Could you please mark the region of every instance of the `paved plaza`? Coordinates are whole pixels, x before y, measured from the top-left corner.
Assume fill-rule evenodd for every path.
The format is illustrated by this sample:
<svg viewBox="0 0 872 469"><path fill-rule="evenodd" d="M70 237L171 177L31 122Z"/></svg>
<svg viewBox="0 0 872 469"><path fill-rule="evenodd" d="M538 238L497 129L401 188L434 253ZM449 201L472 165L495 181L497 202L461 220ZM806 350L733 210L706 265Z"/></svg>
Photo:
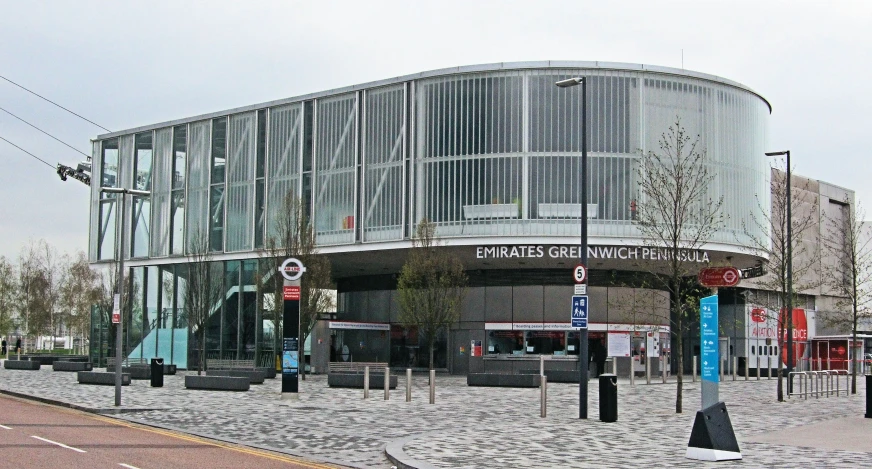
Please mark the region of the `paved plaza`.
<svg viewBox="0 0 872 469"><path fill-rule="evenodd" d="M302 383L298 401L279 400L280 380L268 380L244 393L185 390L182 373L165 377L164 388L151 388L148 381L136 381L123 389L123 405L116 418L280 452L345 467L486 468L728 467L869 467L872 463L872 419L865 419L865 378L858 377L858 395L776 402L776 379L722 381L719 396L726 402L743 457L741 461L705 463L684 458L694 416L700 401L700 382L685 381L684 414L674 414L675 384L620 381L618 422L599 422L597 380L590 383L588 420L578 419L578 384L549 384L547 418L540 418L539 389L466 387L465 377L438 375L435 405L428 404L427 376L414 375L412 402L405 402L405 374L399 375L399 385L385 402L382 389L373 389L365 401L362 390L328 388L325 375L308 376ZM26 396L97 412L114 413L114 386L77 385L75 373L54 372L46 365L39 371L0 370L0 392Z"/></svg>

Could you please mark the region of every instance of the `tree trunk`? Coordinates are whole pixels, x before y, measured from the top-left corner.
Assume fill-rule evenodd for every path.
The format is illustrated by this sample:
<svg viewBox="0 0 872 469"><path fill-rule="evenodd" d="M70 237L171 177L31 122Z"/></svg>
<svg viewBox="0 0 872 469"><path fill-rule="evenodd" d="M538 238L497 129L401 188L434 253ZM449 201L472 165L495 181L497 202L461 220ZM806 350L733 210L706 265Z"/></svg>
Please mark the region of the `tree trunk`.
<svg viewBox="0 0 872 469"><path fill-rule="evenodd" d="M435 333L431 333L428 340L429 354L429 369L432 370L434 369L434 357L435 337Z"/></svg>

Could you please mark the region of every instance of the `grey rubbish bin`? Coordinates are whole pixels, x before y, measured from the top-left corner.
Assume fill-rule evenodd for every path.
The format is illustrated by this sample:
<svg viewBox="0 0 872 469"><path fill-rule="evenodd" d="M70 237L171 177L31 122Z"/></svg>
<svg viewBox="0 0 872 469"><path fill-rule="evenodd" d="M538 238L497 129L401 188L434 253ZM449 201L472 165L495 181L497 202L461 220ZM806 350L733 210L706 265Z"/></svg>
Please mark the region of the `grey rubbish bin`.
<svg viewBox="0 0 872 469"><path fill-rule="evenodd" d="M613 374L603 374L599 376L599 404L600 420L604 422L613 422L617 421L617 376Z"/></svg>
<svg viewBox="0 0 872 469"><path fill-rule="evenodd" d="M151 385L153 387L163 387L163 368L164 358L152 358L150 363Z"/></svg>

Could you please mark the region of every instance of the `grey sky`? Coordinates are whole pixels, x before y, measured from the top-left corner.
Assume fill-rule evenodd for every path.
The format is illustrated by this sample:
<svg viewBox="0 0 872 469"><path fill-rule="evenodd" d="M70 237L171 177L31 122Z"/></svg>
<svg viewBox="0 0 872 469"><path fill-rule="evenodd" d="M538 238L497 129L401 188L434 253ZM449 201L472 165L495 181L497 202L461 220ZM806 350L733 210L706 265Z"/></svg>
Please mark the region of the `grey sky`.
<svg viewBox="0 0 872 469"><path fill-rule="evenodd" d="M319 2L22 1L0 0L0 74L60 103L113 131L417 72L460 65L537 60L575 60L637 63L682 68L682 48L685 68L744 83L767 98L773 106L769 149L791 149L795 172L855 190L862 205L872 203L869 167L862 163L872 110L872 93L863 90L872 71L871 2L661 1L557 1ZM52 169L0 140L0 255L15 258L27 240L43 238L63 251L87 250L88 188L76 181L61 182ZM90 139L103 132L0 79L0 105L89 154ZM73 166L85 158L0 111L0 135L53 164L60 162Z"/></svg>

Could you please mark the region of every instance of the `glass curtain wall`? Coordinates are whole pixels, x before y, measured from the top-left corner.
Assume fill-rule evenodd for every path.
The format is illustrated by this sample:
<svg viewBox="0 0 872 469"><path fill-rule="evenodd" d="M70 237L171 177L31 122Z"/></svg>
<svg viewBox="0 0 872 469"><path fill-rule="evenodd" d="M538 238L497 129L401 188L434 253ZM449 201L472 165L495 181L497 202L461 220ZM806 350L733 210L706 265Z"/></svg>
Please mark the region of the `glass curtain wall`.
<svg viewBox="0 0 872 469"><path fill-rule="evenodd" d="M229 124L229 152L227 160L227 196L226 225L227 229L226 246L226 251L240 251L253 249L254 221L254 209L256 166L256 135L257 125L256 112L232 115ZM216 218L221 216L220 209L216 209ZM213 188L216 181L213 177Z"/></svg>
<svg viewBox="0 0 872 469"><path fill-rule="evenodd" d="M170 228L170 252L174 255L185 254L185 211L186 199L185 194L187 163L187 125L181 125L173 128L172 133L172 157L170 185L171 189Z"/></svg>
<svg viewBox="0 0 872 469"><path fill-rule="evenodd" d="M357 129L357 93L336 96L319 100L317 107L315 160L314 211L314 223L317 242L321 245L351 243L355 241L356 211L356 185L357 145L356 141Z"/></svg>
<svg viewBox="0 0 872 469"><path fill-rule="evenodd" d="M173 161L172 148L172 128L166 128L155 131L154 160L151 194L152 214L151 229L151 257L166 257L169 253L171 190Z"/></svg>
<svg viewBox="0 0 872 469"><path fill-rule="evenodd" d="M101 260L115 259L116 249L116 210L117 206L115 194L99 192L98 206L99 208L98 235L96 259ZM107 139L102 142L102 149L100 161L100 175L99 180L102 187L117 187L119 170L119 156L118 139Z"/></svg>
<svg viewBox="0 0 872 469"><path fill-rule="evenodd" d="M299 184L302 142L301 136L303 117L301 102L270 109L269 118L269 137L267 171L268 190L267 195L267 210L266 223L267 237L275 238L279 237L277 221L280 213L285 208L285 197L289 194L299 197Z"/></svg>
<svg viewBox="0 0 872 469"><path fill-rule="evenodd" d="M211 121L201 121L190 124L188 142L188 165L187 178L188 182L187 195L187 204L183 205L186 218L186 228L185 232L186 246L181 249L189 253L196 249L204 251L208 243L209 192L210 170L209 149L210 143Z"/></svg>
<svg viewBox="0 0 872 469"><path fill-rule="evenodd" d="M131 237L131 257L147 257L149 253L151 196L131 196L133 209L132 218L133 233ZM133 163L133 188L139 190L150 191L152 186L153 152L153 136L152 132L135 135L135 150Z"/></svg>
<svg viewBox="0 0 872 469"><path fill-rule="evenodd" d="M405 94L403 85L398 85L366 91L365 99L364 130L362 134L363 142L364 180L362 204L363 222L363 241L402 240L403 232L402 228L405 194L404 175L405 153Z"/></svg>
<svg viewBox="0 0 872 469"><path fill-rule="evenodd" d="M225 189L227 154L227 116L212 120L210 167L209 212L209 247L211 251L220 252L224 250L225 220L224 208L225 204Z"/></svg>

